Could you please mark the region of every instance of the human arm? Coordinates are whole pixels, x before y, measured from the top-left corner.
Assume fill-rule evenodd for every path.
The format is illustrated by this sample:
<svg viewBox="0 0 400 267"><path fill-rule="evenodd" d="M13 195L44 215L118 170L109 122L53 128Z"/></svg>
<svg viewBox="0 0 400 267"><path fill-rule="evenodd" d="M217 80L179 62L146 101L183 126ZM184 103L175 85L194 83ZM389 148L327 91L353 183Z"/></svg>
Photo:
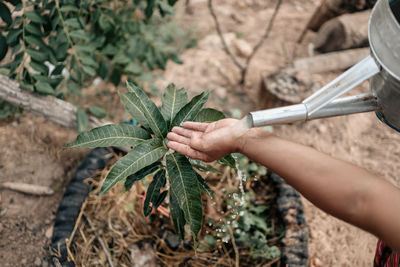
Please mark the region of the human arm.
<svg viewBox="0 0 400 267"><path fill-rule="evenodd" d="M267 132L254 128L239 136L235 136L234 125L237 121L231 120L223 120L213 124L183 123L184 128L174 128L172 133L168 135L169 141L168 146L178 152L207 161L212 161L228 153L237 152L244 154L253 160L268 167L282 177L318 207L335 216L374 234L383 240L396 251L400 251L400 213L397 208L400 204L400 191L390 183L354 165L331 157L308 147L285 140Z"/></svg>

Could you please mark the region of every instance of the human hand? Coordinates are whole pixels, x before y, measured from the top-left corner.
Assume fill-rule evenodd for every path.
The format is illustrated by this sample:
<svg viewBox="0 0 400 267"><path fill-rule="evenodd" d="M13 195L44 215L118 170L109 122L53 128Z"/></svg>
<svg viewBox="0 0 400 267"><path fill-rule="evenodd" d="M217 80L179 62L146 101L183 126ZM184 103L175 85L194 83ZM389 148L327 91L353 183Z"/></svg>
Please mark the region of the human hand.
<svg viewBox="0 0 400 267"><path fill-rule="evenodd" d="M208 162L216 160L228 154L239 151L239 135L233 126L240 121L233 119L223 119L212 123L184 122L181 127L174 127L171 132L167 134L168 141L167 146L171 149L177 152L185 155L191 158L198 159Z"/></svg>

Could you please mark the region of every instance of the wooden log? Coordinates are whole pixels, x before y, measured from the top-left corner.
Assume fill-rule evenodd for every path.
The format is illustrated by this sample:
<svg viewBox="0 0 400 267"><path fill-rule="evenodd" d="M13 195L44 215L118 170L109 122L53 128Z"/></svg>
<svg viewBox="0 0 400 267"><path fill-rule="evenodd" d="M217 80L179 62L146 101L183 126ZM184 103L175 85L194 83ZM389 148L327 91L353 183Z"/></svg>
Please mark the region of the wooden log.
<svg viewBox="0 0 400 267"><path fill-rule="evenodd" d="M14 105L22 108L27 111L67 128L77 129L77 123L76 116L77 108L73 105L67 102L52 96L45 96L32 93L26 90L22 90L17 82L10 79L4 75L0 75L0 98ZM99 119L93 116L89 115L89 128L93 128L109 124L113 122ZM125 147L117 147L120 151L129 152L131 148Z"/></svg>
<svg viewBox="0 0 400 267"><path fill-rule="evenodd" d="M328 53L306 58L299 59L293 62L293 66L296 71L301 71L306 72L310 74L327 72L334 71L341 71L346 69L354 65L361 60L370 54L370 48L359 48L353 49Z"/></svg>
<svg viewBox="0 0 400 267"><path fill-rule="evenodd" d="M370 10L366 11L343 15L330 20L322 25L313 41L314 46L316 50L323 53L347 49L368 46L368 23L370 15Z"/></svg>
<svg viewBox="0 0 400 267"><path fill-rule="evenodd" d="M366 10L372 8L376 1L377 0L324 0L321 4L313 14L310 20L307 25L307 28L313 31L318 31L319 29L324 23L333 18L347 13L352 13L361 11Z"/></svg>
<svg viewBox="0 0 400 267"><path fill-rule="evenodd" d="M323 24L331 19L344 14L357 12L369 9L373 7L377 0L323 0L322 2L316 9L300 35L297 42L301 43L307 31L307 30L311 30L317 32Z"/></svg>
<svg viewBox="0 0 400 267"><path fill-rule="evenodd" d="M12 80L5 76L0 75L0 98L10 103L36 115L42 116L48 120L67 128L77 129L77 124L76 115L77 109L75 106L67 102L52 96L45 96L32 93L27 90L22 90L17 82ZM89 116L89 127L92 128L112 123L107 121L99 119L93 116Z"/></svg>

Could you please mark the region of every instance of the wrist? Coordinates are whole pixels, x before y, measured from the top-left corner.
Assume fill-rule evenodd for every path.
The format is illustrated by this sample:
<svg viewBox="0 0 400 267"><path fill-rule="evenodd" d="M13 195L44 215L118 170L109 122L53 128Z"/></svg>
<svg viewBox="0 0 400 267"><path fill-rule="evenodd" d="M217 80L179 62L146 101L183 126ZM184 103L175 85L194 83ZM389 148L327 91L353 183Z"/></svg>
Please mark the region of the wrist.
<svg viewBox="0 0 400 267"><path fill-rule="evenodd" d="M251 145L251 141L253 141L257 139L262 139L267 138L273 136L271 133L267 132L266 131L259 128L251 128L245 133L239 137L237 139L235 152L238 153L245 154L248 149L249 145Z"/></svg>

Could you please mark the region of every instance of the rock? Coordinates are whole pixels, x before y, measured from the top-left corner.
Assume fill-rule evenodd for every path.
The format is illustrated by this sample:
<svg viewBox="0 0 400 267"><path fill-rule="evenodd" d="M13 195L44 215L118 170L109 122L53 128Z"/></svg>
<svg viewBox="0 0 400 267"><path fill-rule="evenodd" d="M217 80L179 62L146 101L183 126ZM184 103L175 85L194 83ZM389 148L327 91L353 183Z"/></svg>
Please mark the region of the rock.
<svg viewBox="0 0 400 267"><path fill-rule="evenodd" d="M179 248L181 242L178 236L173 234L168 233L165 239L165 241L168 247L171 249L175 251L176 250Z"/></svg>
<svg viewBox="0 0 400 267"><path fill-rule="evenodd" d="M21 261L21 265L26 265L27 263L27 259L22 259Z"/></svg>
<svg viewBox="0 0 400 267"><path fill-rule="evenodd" d="M249 43L242 39L236 39L233 44L238 55L238 56L247 58L248 57L250 56L253 50L253 49Z"/></svg>
<svg viewBox="0 0 400 267"><path fill-rule="evenodd" d="M227 96L227 90L225 88L221 87L219 88L218 88L214 91L217 96L222 99L225 99Z"/></svg>
<svg viewBox="0 0 400 267"><path fill-rule="evenodd" d="M134 244L129 248L130 252L130 256L131 266L134 267L151 267L160 266L156 263L156 259L154 251L152 247L149 243L145 243L141 248L136 244Z"/></svg>
<svg viewBox="0 0 400 267"><path fill-rule="evenodd" d="M41 262L42 263L40 258L38 257L36 257L34 263L35 266L41 266Z"/></svg>
<svg viewBox="0 0 400 267"><path fill-rule="evenodd" d="M53 230L54 226L53 225L51 226L46 230L45 234L46 238L51 239L51 238L53 234Z"/></svg>

